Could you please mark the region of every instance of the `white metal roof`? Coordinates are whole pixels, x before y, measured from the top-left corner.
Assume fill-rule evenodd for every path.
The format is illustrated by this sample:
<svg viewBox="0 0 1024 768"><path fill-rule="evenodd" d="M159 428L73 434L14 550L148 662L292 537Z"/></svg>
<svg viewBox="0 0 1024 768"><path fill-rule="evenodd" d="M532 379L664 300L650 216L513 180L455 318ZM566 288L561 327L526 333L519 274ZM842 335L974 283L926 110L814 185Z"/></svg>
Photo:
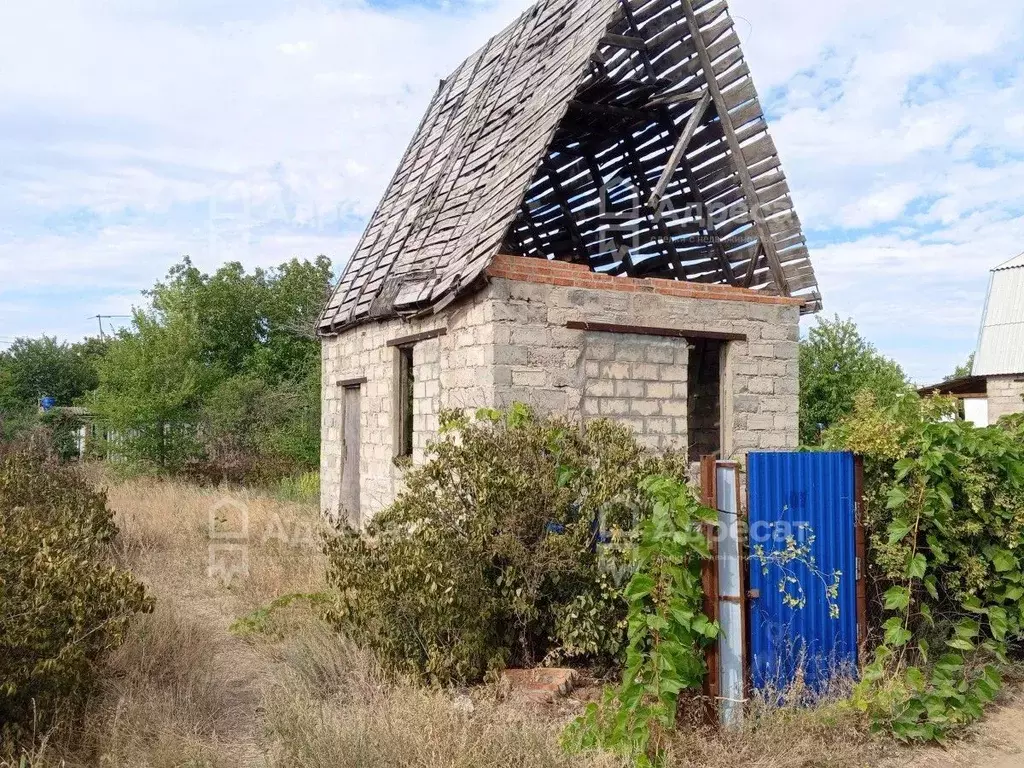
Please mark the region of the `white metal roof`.
<svg viewBox="0 0 1024 768"><path fill-rule="evenodd" d="M1024 374L1024 254L993 269L984 317L972 374L980 376Z"/></svg>
<svg viewBox="0 0 1024 768"><path fill-rule="evenodd" d="M1022 254L1012 259L1011 260L996 267L993 271L998 271L1020 267L1024 267L1024 252Z"/></svg>

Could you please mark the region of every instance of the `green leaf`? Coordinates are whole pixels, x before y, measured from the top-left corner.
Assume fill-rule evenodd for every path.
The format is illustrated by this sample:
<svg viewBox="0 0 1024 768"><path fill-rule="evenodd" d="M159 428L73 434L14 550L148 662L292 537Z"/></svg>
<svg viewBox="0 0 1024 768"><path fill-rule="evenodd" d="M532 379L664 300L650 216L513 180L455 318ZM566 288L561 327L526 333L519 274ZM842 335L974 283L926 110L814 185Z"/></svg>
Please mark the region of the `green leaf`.
<svg viewBox="0 0 1024 768"><path fill-rule="evenodd" d="M991 559L993 564L997 572L1004 573L1014 570L1018 567L1016 558L1008 550L1002 549L997 549L992 552Z"/></svg>
<svg viewBox="0 0 1024 768"><path fill-rule="evenodd" d="M963 651L970 652L975 650L975 645L969 640L958 636L946 641L948 646Z"/></svg>
<svg viewBox="0 0 1024 768"><path fill-rule="evenodd" d="M887 508L891 510L901 507L906 503L908 496L901 486L895 486L888 492L887 503ZM908 526L906 533L909 533L910 529ZM897 541L903 538L902 535ZM890 525L890 531L892 530Z"/></svg>
<svg viewBox="0 0 1024 768"><path fill-rule="evenodd" d="M907 588L899 586L895 586L886 591L884 597L886 610L895 611L901 611L907 608L910 602L910 593Z"/></svg>
<svg viewBox="0 0 1024 768"><path fill-rule="evenodd" d="M883 626L885 630L885 641L888 646L899 647L906 645L912 637L912 633L904 627L901 619L897 617L893 617L886 622Z"/></svg>
<svg viewBox="0 0 1024 768"><path fill-rule="evenodd" d="M902 541L912 530L912 525L904 519L900 518L896 518L890 524L888 528L889 538L888 544L892 545Z"/></svg>
<svg viewBox="0 0 1024 768"><path fill-rule="evenodd" d="M636 573L627 587L625 594L626 598L633 600L644 597L650 594L655 585L654 579L644 573Z"/></svg>
<svg viewBox="0 0 1024 768"><path fill-rule="evenodd" d="M907 577L914 579L921 579L925 576L927 569L927 560L923 554L917 553L907 561Z"/></svg>

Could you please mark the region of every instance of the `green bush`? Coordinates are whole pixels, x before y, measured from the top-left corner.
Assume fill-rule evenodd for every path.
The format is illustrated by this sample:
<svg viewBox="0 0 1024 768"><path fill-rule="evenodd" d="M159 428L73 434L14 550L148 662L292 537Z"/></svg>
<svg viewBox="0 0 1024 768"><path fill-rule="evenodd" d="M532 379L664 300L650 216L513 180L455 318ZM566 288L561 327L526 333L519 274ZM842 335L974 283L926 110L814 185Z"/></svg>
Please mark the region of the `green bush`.
<svg viewBox="0 0 1024 768"><path fill-rule="evenodd" d="M16 747L31 734L45 732L62 710L74 709L91 686L96 661L107 651L120 644L133 614L152 607L141 585L111 562L111 545L118 531L103 494L92 490L76 475L26 453L12 453L0 458L0 726L0 752Z"/></svg>
<svg viewBox="0 0 1024 768"><path fill-rule="evenodd" d="M641 449L629 429L606 421L590 422L584 430L562 418L538 418L519 404L507 412L481 411L474 420L446 413L441 437L431 446L427 463L408 471L405 488L393 505L375 517L365 533L346 528L328 542L329 582L342 596L331 618L339 628L374 650L390 670L441 684L474 682L497 667L571 658L613 663L624 652L627 605L621 590L629 576L628 541L641 500L640 481L656 473L682 479L687 466L684 455L654 456Z"/></svg>
<svg viewBox="0 0 1024 768"><path fill-rule="evenodd" d="M1024 636L1024 567L1024 430L1013 420L1000 427L979 428L951 417L957 412L955 402L903 397L890 407L878 408L870 397L859 397L853 416L826 435L826 445L855 451L865 457L865 521L869 531L870 575L876 584L878 625L883 636L874 663L868 666L858 697L863 708L902 739L943 739L956 728L979 718L1000 687L998 669L990 663L1004 660L1007 644Z"/></svg>

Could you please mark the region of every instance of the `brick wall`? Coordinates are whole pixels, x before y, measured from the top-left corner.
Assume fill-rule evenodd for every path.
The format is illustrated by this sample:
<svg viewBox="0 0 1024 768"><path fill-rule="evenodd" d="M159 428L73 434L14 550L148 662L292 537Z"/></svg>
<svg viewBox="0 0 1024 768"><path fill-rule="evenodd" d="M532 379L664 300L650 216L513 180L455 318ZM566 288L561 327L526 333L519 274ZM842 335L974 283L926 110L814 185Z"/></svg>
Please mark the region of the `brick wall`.
<svg viewBox="0 0 1024 768"><path fill-rule="evenodd" d="M1001 416L1024 412L1024 376L1009 376L989 377L987 381L988 406L989 410L989 424L995 424Z"/></svg>
<svg viewBox="0 0 1024 768"><path fill-rule="evenodd" d="M726 456L737 456L753 449L787 449L798 446L798 373L799 301L735 287L682 283L662 279L628 279L593 274L584 266L500 255L488 271L491 282L479 301L493 305L496 399L502 405L524 400L542 409L584 417L593 409L587 366L597 335L565 327L572 320L640 327L743 334L745 341L729 341L722 366L723 451ZM662 400L662 412L671 411L674 431L657 442L679 445L685 440L685 403L681 388L673 388L671 399ZM647 388L647 384L686 384L682 381L649 381L645 377L652 369L610 369L668 399L668 387ZM604 344L619 336L622 347L649 344L653 337L604 333ZM660 341L676 350L677 364L685 370L683 338ZM640 391L624 382L618 391ZM599 385L599 391L608 392L608 384ZM664 427L665 421L655 421L656 428Z"/></svg>
<svg viewBox="0 0 1024 768"><path fill-rule="evenodd" d="M493 404L493 379L490 308L483 302L468 302L455 307L443 315L416 320L393 320L359 326L339 335L322 339L322 379L321 508L332 519L338 515L341 473L344 450L342 442L342 393L339 381L366 378L360 389L361 408L360 419L360 518L365 521L392 501L401 485L403 469L395 463L396 445L397 350L387 342L424 332L445 328L447 335L419 342L413 346L413 461L421 461L427 444L437 433L440 409Z"/></svg>
<svg viewBox="0 0 1024 768"><path fill-rule="evenodd" d="M444 408L503 407L520 400L542 410L581 418L606 415L627 420L651 447L686 447L687 343L686 339L568 329L569 321L598 322L669 329L744 334L747 339L727 343L722 376L724 456L736 456L749 450L793 448L797 445L798 341L799 302L736 288L593 275L586 267L501 255L489 270L489 285L434 317L367 324L323 340L323 437L321 461L322 505L326 513L336 515L343 454L339 381L366 377L361 387L360 445L361 516L364 521L392 501L402 482L402 470L395 465L395 348L388 341L443 327L448 333L414 346L414 461L421 461L428 441L436 435L438 412Z"/></svg>
<svg viewBox="0 0 1024 768"><path fill-rule="evenodd" d="M584 380L582 398L583 418L610 418L628 424L646 447L654 449L685 448L687 409L687 359L689 348L685 339L670 339L645 336L583 332Z"/></svg>

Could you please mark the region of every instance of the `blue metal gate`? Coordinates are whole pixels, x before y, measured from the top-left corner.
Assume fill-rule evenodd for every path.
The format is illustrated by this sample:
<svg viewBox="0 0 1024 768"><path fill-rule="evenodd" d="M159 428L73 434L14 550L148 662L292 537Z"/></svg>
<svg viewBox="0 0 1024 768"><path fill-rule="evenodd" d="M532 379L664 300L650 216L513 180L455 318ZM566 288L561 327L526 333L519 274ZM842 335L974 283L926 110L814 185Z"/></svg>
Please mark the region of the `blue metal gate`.
<svg viewBox="0 0 1024 768"><path fill-rule="evenodd" d="M855 467L852 453L752 453L748 455L748 494L750 558L749 579L750 661L755 689L782 690L801 674L811 690L819 690L834 673L856 674L858 633Z"/></svg>

